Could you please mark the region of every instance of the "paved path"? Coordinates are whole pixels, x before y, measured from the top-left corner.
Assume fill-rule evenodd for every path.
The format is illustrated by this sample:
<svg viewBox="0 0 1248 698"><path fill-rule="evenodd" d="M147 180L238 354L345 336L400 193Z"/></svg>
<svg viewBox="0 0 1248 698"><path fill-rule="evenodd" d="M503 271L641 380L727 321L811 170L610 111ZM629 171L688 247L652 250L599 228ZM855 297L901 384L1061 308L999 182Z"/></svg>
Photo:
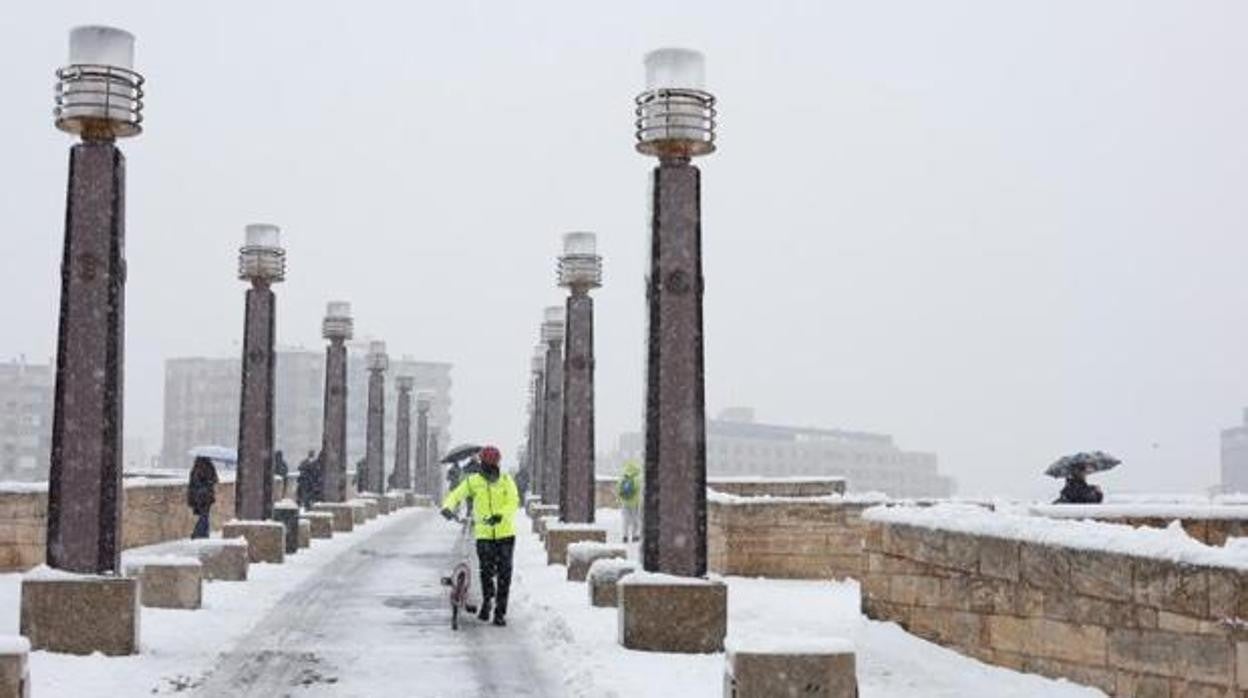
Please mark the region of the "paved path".
<svg viewBox="0 0 1248 698"><path fill-rule="evenodd" d="M434 511L426 509L397 513L402 519L368 536L343 552L321 572L293 589L232 649L225 653L194 695L206 698L338 697L343 698L424 697L559 696L540 673L524 639L527 623L522 613L511 615L508 628L497 628L468 619L457 633L450 630L448 601L438 580L449 566L457 529L443 521Z"/></svg>

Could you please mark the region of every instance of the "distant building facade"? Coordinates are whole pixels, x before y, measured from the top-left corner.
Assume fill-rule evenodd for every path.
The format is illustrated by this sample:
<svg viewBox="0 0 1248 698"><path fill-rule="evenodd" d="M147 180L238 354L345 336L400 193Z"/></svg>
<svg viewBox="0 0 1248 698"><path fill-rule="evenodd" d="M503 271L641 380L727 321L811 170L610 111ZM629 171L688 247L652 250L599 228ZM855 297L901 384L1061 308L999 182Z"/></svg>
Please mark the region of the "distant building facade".
<svg viewBox="0 0 1248 698"><path fill-rule="evenodd" d="M1248 407L1243 412L1241 425L1221 430L1221 456L1220 460L1221 474L1220 490L1224 493L1248 493Z"/></svg>
<svg viewBox="0 0 1248 698"><path fill-rule="evenodd" d="M237 358L178 358L166 360L163 435L160 464L167 469L189 466L188 452L196 446L213 445L236 447L237 439L241 361ZM323 351L279 348L276 359L275 394L275 448L282 451L292 469L311 450L321 450L325 358ZM428 391L433 394L429 428L438 434L440 448L447 447L451 418L451 364L392 357L386 377L386 469L393 467L395 412L397 405L396 375L413 375L416 391ZM364 455L367 382L365 362L366 342L349 346L348 373L348 425L347 444L349 469Z"/></svg>
<svg viewBox="0 0 1248 698"><path fill-rule="evenodd" d="M938 472L936 455L932 453L905 451L895 445L891 436L851 431L780 426L757 423L751 409L734 407L707 421L707 468L709 477L750 476L844 476L850 491L879 491L895 497L946 497L953 494L955 487L953 479ZM622 435L615 451L603 458L603 470L609 473L618 473L624 461L644 459L644 438L639 432Z"/></svg>
<svg viewBox="0 0 1248 698"><path fill-rule="evenodd" d="M50 463L55 380L55 368L49 364L27 364L24 359L0 365L0 480L30 481L47 480Z"/></svg>

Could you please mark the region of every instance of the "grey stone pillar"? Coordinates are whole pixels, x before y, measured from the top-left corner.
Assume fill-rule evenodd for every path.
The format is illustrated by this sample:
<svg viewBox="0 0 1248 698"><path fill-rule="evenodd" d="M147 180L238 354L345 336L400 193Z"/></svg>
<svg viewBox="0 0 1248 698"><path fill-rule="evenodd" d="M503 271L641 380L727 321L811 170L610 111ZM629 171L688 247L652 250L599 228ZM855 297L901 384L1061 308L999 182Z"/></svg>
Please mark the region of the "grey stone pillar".
<svg viewBox="0 0 1248 698"><path fill-rule="evenodd" d="M689 576L704 576L707 568L706 537L706 458L702 298L703 288L700 235L700 171L686 160L668 160L653 171L651 258L648 283L648 341L645 461L643 564L646 570Z"/></svg>
<svg viewBox="0 0 1248 698"><path fill-rule="evenodd" d="M383 342L371 342L368 358L369 381L368 386L366 423L366 450L365 454L366 478L360 482L360 488L365 491L380 494L385 492L384 440L384 406L385 374L388 364Z"/></svg>
<svg viewBox="0 0 1248 698"><path fill-rule="evenodd" d="M349 302L329 302L323 325L323 336L331 342L327 348L323 416L323 433L321 459L323 497L325 502L339 503L347 500L346 452L347 438L347 379L348 357L345 342L353 336L353 325Z"/></svg>
<svg viewBox="0 0 1248 698"><path fill-rule="evenodd" d="M246 293L246 303L238 439L238 461L235 498L235 517L244 520L266 520L272 517L273 499L274 399L275 355L275 295L266 282L258 281Z"/></svg>
<svg viewBox="0 0 1248 698"><path fill-rule="evenodd" d="M564 362L564 398L560 478L560 501L561 521L577 523L593 523L595 516L595 477L593 300L582 291L573 293L567 300L567 355Z"/></svg>
<svg viewBox="0 0 1248 698"><path fill-rule="evenodd" d="M114 143L94 141L77 144L71 148L62 264L56 375L49 482L46 561L53 568L87 574L118 571L120 543L121 507L125 278L124 239L125 159Z"/></svg>
<svg viewBox="0 0 1248 698"><path fill-rule="evenodd" d="M439 433L437 429L430 431L428 442L428 456L426 466L429 480L429 495L435 499L437 505L437 498L441 497L445 480L444 470L441 466L440 457Z"/></svg>
<svg viewBox="0 0 1248 698"><path fill-rule="evenodd" d="M436 497L432 469L430 465L430 437L428 425L430 405L429 401L418 395L417 406L416 441L417 445L416 460L418 467L417 493Z"/></svg>
<svg viewBox="0 0 1248 698"><path fill-rule="evenodd" d="M551 503L544 499L546 477L545 460L545 448L543 439L545 427L545 382L544 377L545 361L544 354L534 355L534 387L533 412L531 417L532 431L529 444L531 468L531 482L530 489L534 494L543 497L543 503Z"/></svg>
<svg viewBox="0 0 1248 698"><path fill-rule="evenodd" d="M559 475L558 470L562 461L563 391L563 357L562 336L556 341L548 342L545 360L546 364L544 375L543 456L542 462L543 480L542 498L544 502L555 503L560 501Z"/></svg>
<svg viewBox="0 0 1248 698"><path fill-rule="evenodd" d="M395 464L393 473L393 481L396 488L409 491L412 487L411 460L411 393L413 385L412 376L400 376L395 380L398 392L397 403Z"/></svg>

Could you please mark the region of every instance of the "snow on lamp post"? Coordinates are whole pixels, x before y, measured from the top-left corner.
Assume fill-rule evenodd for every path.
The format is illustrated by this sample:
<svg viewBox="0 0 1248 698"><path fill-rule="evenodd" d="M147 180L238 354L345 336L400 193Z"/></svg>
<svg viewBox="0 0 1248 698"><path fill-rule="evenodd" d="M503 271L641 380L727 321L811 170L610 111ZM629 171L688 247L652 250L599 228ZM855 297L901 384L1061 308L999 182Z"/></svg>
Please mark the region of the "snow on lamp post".
<svg viewBox="0 0 1248 698"><path fill-rule="evenodd" d="M596 249L596 236L591 232L571 232L564 235L564 253L559 257L558 268L559 285L571 290L565 306L566 328L566 355L564 359L564 397L561 458L559 469L561 521L573 523L593 523L595 516L594 486L595 478L593 302L588 292L602 285L602 260Z"/></svg>
<svg viewBox="0 0 1248 698"><path fill-rule="evenodd" d="M273 487L275 341L276 299L271 286L284 280L286 261L278 227L270 224L250 224L245 228L245 243L239 253L239 279L251 283L245 297L244 337L241 372L240 415L237 448L238 459L235 504L235 517L242 520L264 520L272 517Z"/></svg>
<svg viewBox="0 0 1248 698"><path fill-rule="evenodd" d="M544 503L560 503L560 484L559 471L562 461L563 393L563 347L565 336L565 307L552 305L544 310L541 332L541 338L545 345L543 425L542 445L543 449L543 488L541 493Z"/></svg>
<svg viewBox="0 0 1248 698"><path fill-rule="evenodd" d="M651 250L648 286L647 408L646 412L643 565L646 570L694 577L706 575L707 567L706 536L706 465L700 202L700 173L690 159L715 151L715 98L704 89L704 59L700 53L683 49L659 49L645 55L646 89L636 99L636 150L660 160L652 175Z"/></svg>
<svg viewBox="0 0 1248 698"><path fill-rule="evenodd" d="M414 377L409 375L400 375L395 378L397 393L396 438L395 463L392 477L395 488L406 491L411 489L411 393L414 386Z"/></svg>
<svg viewBox="0 0 1248 698"><path fill-rule="evenodd" d="M321 459L323 497L326 502L341 503L346 501L347 377L347 351L345 342L353 337L353 322L350 303L341 301L333 301L328 303L325 317L322 324L322 336L329 341L326 354L326 367L323 418L323 433Z"/></svg>
<svg viewBox="0 0 1248 698"><path fill-rule="evenodd" d="M371 341L369 347L366 362L369 374L366 421L366 450L365 455L366 477L360 479L361 489L376 494L381 494L385 492L384 459L384 413L385 373L388 369L389 363L385 342L381 341Z"/></svg>
<svg viewBox="0 0 1248 698"><path fill-rule="evenodd" d="M133 70L134 36L123 30L101 26L82 26L70 31L68 65L56 71L55 127L82 139L71 148L62 263L56 377L49 482L46 561L52 568L81 573L117 572L119 563L121 508L125 261L124 257L125 157L114 141L141 132L144 78Z"/></svg>
<svg viewBox="0 0 1248 698"><path fill-rule="evenodd" d="M438 470L435 463L431 462L431 457L429 423L429 414L432 404L432 396L429 392L421 391L416 397L417 420L416 433L417 453L416 457L417 467L417 492L435 499L439 493L438 478Z"/></svg>

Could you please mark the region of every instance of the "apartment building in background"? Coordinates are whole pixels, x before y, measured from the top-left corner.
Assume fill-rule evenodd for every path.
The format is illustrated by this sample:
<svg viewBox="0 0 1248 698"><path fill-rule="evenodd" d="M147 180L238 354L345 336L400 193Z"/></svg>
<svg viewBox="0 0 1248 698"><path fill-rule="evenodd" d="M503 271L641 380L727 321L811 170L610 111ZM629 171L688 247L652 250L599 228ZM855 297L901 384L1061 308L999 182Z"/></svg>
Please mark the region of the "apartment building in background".
<svg viewBox="0 0 1248 698"><path fill-rule="evenodd" d="M227 358L176 358L165 361L163 440L160 459L162 468L189 467L189 451L196 446L215 445L237 447L241 363L239 357ZM282 451L292 469L311 450L321 450L325 351L281 348L277 350L275 384L275 448ZM397 395L395 376L408 374L415 378L415 391L429 391L433 396L430 418L431 433L438 433L440 448L447 449L451 419L451 364L392 357L386 377L386 469L393 465ZM363 456L365 448L365 421L367 398L366 342L349 343L348 372L348 468ZM413 431L415 427L415 410L413 405Z"/></svg>
<svg viewBox="0 0 1248 698"><path fill-rule="evenodd" d="M1241 425L1221 430L1220 449L1220 483L1219 490L1223 493L1248 493L1248 407L1243 412Z"/></svg>
<svg viewBox="0 0 1248 698"><path fill-rule="evenodd" d="M38 481L47 479L50 462L55 380L55 367L51 364L29 364L23 358L0 364L0 481Z"/></svg>
<svg viewBox="0 0 1248 698"><path fill-rule="evenodd" d="M840 430L770 425L756 422L752 408L732 408L707 421L707 477L757 476L772 477L805 476L841 476L846 478L848 491L864 492L877 491L896 497L949 497L955 490L955 480L938 472L938 459L935 453L900 450L889 435ZM626 460L642 461L644 457L644 436L638 432L621 435L616 450L600 458L603 474L617 474Z"/></svg>

